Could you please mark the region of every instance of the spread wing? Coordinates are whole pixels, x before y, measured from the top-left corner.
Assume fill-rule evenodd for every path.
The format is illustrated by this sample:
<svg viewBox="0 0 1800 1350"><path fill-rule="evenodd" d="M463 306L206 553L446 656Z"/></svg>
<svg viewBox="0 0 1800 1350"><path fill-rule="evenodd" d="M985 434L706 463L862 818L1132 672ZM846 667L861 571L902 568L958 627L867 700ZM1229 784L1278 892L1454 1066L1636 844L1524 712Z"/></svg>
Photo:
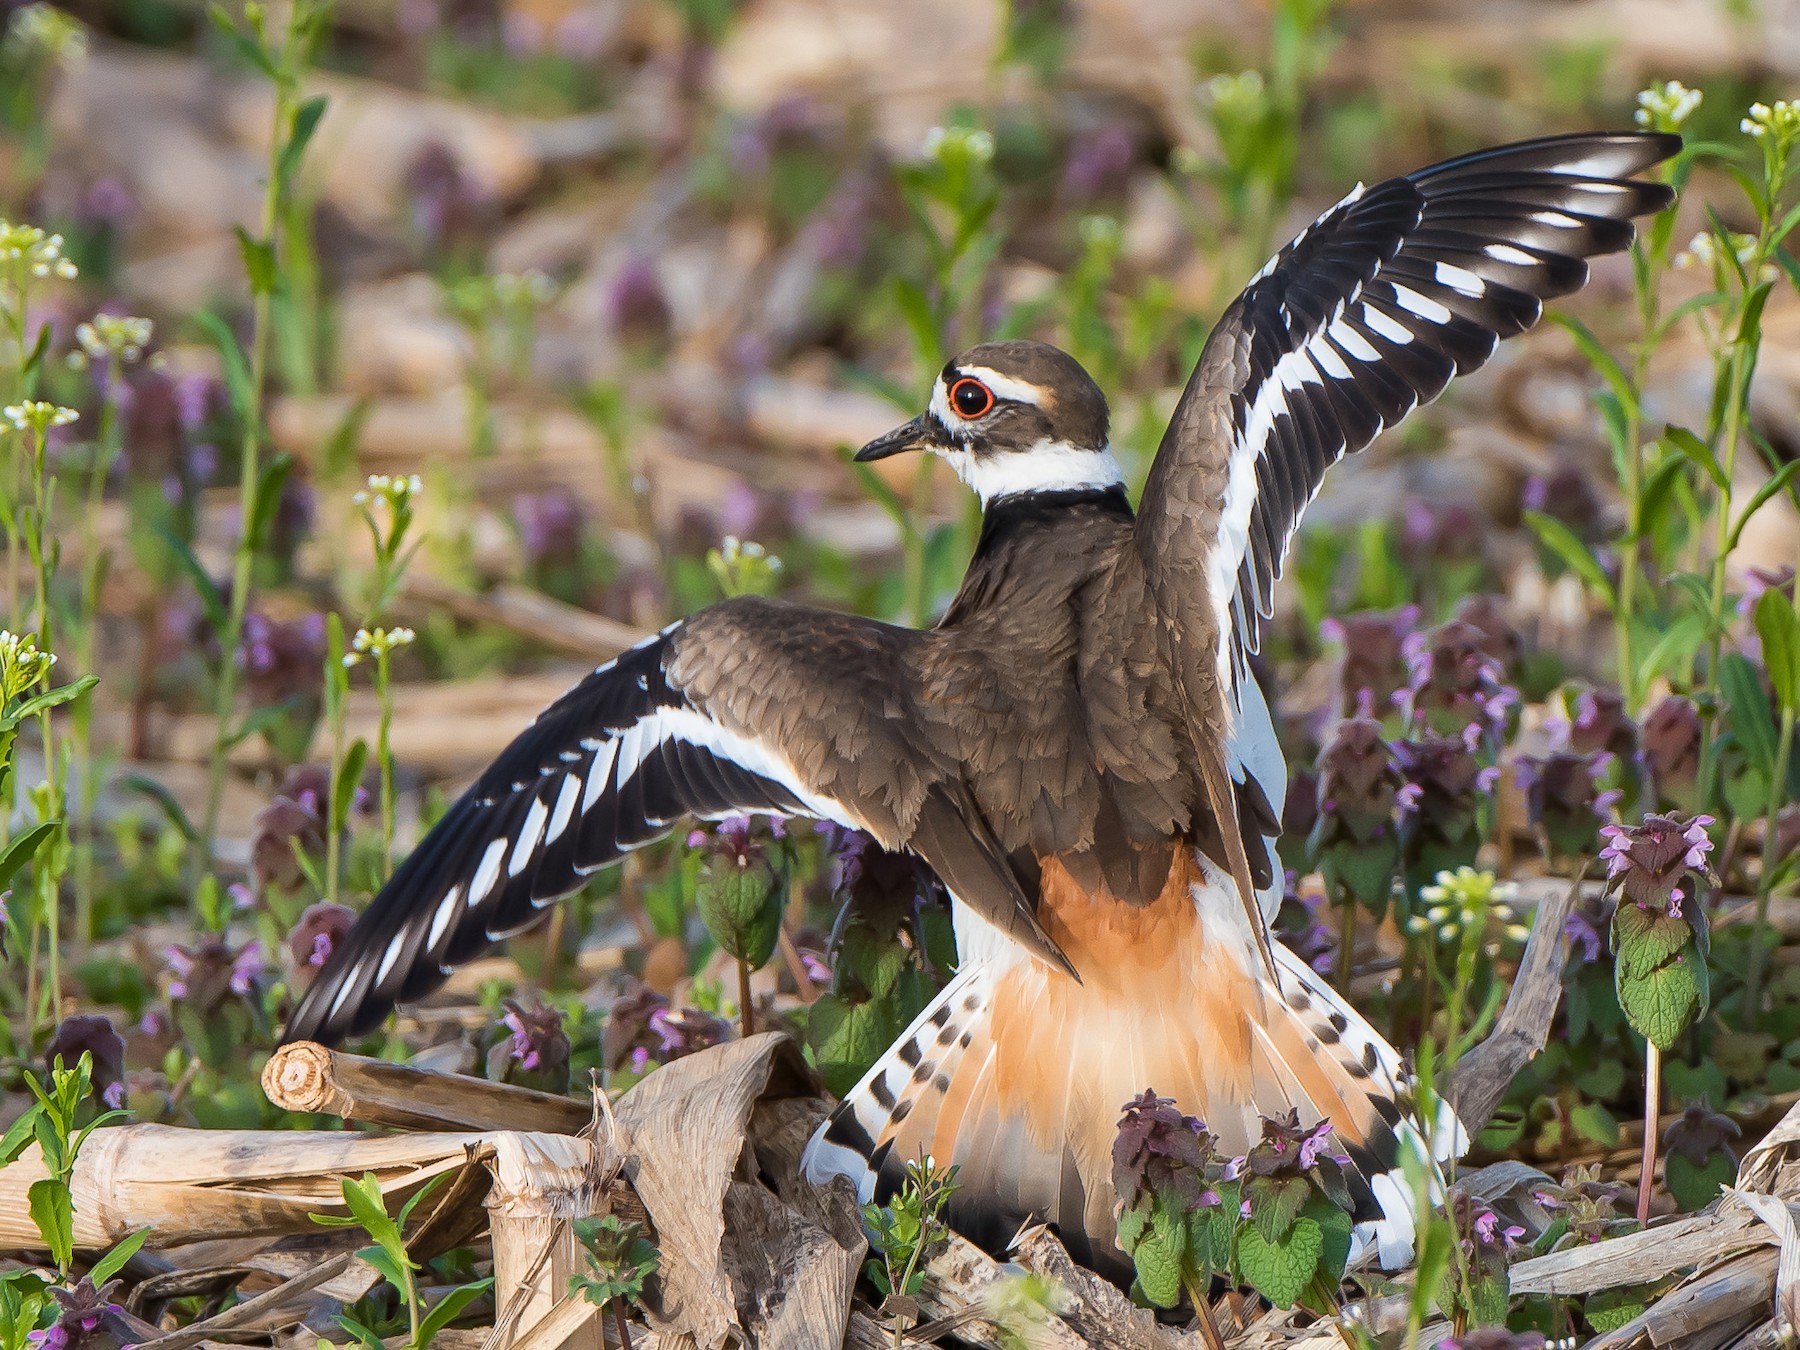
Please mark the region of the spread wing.
<svg viewBox="0 0 1800 1350"><path fill-rule="evenodd" d="M1137 533L1214 815L1224 821L1231 779L1222 751L1238 720L1236 697L1291 536L1329 466L1443 391L1452 376L1480 367L1501 340L1535 324L1545 299L1575 291L1587 280L1586 257L1625 249L1632 236L1631 218L1669 205L1671 189L1633 177L1679 150L1679 138L1659 134L1603 133L1542 138L1469 155L1352 192L1282 249L1227 310L1212 333L1162 440L1141 501ZM1227 865L1253 908L1242 838L1226 840Z"/></svg>
<svg viewBox="0 0 1800 1350"><path fill-rule="evenodd" d="M811 816L865 829L888 847L911 847L960 898L1053 962L1063 958L1035 920L1033 906L977 814L962 812L953 766L936 763L912 723L910 701L894 695L900 645L917 635L858 619L757 600L740 600L701 613L598 668L542 713L451 807L400 866L320 972L285 1028L284 1039L334 1042L376 1026L397 1002L416 999L438 986L451 969L537 922L546 907L576 891L589 874L666 835L684 818L754 813Z"/></svg>
<svg viewBox="0 0 1800 1350"><path fill-rule="evenodd" d="M1352 192L1284 247L1226 311L1208 342L1172 419L1146 484L1138 526L1147 566L1183 619L1181 641L1205 641L1216 681L1228 690L1242 674L1245 655L1258 649L1258 623L1271 615L1273 590L1290 538L1328 467L1442 392L1451 378L1483 365L1499 341L1534 325L1546 299L1577 291L1587 280L1586 258L1625 249L1632 237L1631 217L1665 208L1673 199L1669 187L1633 177L1679 150L1680 138L1650 132L1551 136L1472 154Z"/></svg>

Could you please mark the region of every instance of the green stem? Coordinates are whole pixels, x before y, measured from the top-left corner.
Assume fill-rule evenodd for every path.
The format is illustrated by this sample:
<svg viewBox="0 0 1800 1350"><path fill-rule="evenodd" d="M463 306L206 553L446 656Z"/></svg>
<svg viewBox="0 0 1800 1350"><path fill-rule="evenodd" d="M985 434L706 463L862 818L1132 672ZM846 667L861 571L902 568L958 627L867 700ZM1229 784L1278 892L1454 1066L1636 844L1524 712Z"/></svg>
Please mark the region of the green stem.
<svg viewBox="0 0 1800 1350"><path fill-rule="evenodd" d="M1734 337L1729 365L1727 403L1719 434L1724 457L1722 466L1724 479L1715 508L1716 522L1715 546L1711 569L1710 611L1706 679L1710 697L1704 710L1702 758L1699 785L1703 802L1710 793L1717 750L1719 673L1724 626L1725 597L1732 514L1734 472L1744 413L1744 399L1749 373L1745 366L1748 351L1740 313L1739 327Z"/></svg>
<svg viewBox="0 0 1800 1350"><path fill-rule="evenodd" d="M1644 1085L1644 1134L1641 1158L1641 1172L1637 1198L1636 1216L1640 1225L1648 1224L1654 1179L1660 1097L1661 1052L1655 1042L1646 1037L1646 1059Z"/></svg>
<svg viewBox="0 0 1800 1350"><path fill-rule="evenodd" d="M391 748L391 730L393 714L393 702L390 679L391 655L384 643L378 648L376 658L376 677L380 710L377 743L377 756L379 764L382 824L382 878L384 882L391 875L395 819L394 763Z"/></svg>
<svg viewBox="0 0 1800 1350"><path fill-rule="evenodd" d="M271 337L271 294L261 286L253 288L249 386L241 458L240 487L240 535L235 553L225 632L221 636L222 655L214 702L215 737L210 760L198 862L201 873L212 867L230 748L234 741L233 714L237 690L236 665L256 557L253 531L260 489L264 389ZM291 56L300 40L290 25L282 54L284 73L275 79L275 94L260 236L274 247L282 215L281 181L277 165L293 115L298 73ZM297 4L291 14L297 17L302 9Z"/></svg>

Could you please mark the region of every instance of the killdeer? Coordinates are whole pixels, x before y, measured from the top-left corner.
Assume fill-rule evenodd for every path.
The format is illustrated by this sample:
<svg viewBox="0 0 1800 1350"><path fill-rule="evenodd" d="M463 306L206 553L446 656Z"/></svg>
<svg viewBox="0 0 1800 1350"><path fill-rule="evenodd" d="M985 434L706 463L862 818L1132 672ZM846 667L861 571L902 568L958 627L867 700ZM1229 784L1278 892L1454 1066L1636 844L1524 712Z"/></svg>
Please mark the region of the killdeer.
<svg viewBox="0 0 1800 1350"><path fill-rule="evenodd" d="M1289 539L1326 471L1540 318L1543 300L1581 287L1588 257L1626 248L1635 216L1668 206L1671 190L1636 176L1678 150L1674 136L1622 133L1549 137L1469 155L1347 194L1267 263L1214 328L1164 436L1135 515L1109 442L1106 398L1072 357L1036 341L983 343L948 363L920 417L861 449L863 461L913 451L941 455L982 499L984 522L964 583L937 627L921 632L764 598L740 597L706 609L594 671L542 714L449 810L383 889L305 995L286 1036L331 1041L366 1030L495 942L531 926L586 876L690 817L761 811L841 821L927 861L953 893L960 965L951 983L823 1125L805 1155L810 1176L849 1175L864 1200L892 1189L906 1161L925 1153L962 1169L950 1221L977 1241L1002 1244L1028 1216L1053 1223L1080 1258L1117 1269L1108 1155L1121 1104L1150 1087L1203 1118L1233 1153L1256 1141L1259 1114L1328 1118L1355 1166L1360 1240L1391 1264L1409 1252L1412 1214L1392 1171L1403 1136L1401 1060L1342 998L1265 934L1279 891L1274 845L1286 776L1267 705L1248 669ZM1458 1149L1453 1128L1433 1148Z"/></svg>

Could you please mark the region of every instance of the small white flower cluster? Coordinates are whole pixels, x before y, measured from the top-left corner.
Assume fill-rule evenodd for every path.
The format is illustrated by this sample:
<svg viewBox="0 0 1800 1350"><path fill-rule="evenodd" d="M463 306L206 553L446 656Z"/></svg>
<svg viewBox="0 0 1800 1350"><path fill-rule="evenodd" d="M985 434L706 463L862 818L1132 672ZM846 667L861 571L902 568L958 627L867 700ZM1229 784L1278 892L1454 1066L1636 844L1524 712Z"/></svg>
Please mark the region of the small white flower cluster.
<svg viewBox="0 0 1800 1350"><path fill-rule="evenodd" d="M1229 112L1260 109L1265 91L1263 76L1258 70L1250 69L1234 74L1227 73L1211 77L1200 87L1204 100L1213 107Z"/></svg>
<svg viewBox="0 0 1800 1350"><path fill-rule="evenodd" d="M354 667L367 658L381 658L416 641L416 632L409 627L396 627L392 629L378 628L373 630L359 628L352 638L352 650L344 656L343 663L347 668Z"/></svg>
<svg viewBox="0 0 1800 1350"><path fill-rule="evenodd" d="M395 507L403 505L423 492L423 484L419 475L371 475L366 481L365 488L356 492L351 499L355 505L367 505L377 501L384 501Z"/></svg>
<svg viewBox="0 0 1800 1350"><path fill-rule="evenodd" d="M57 62L72 63L87 55L88 33L80 23L55 5L40 2L27 5L15 12L7 30L7 43L28 55L42 54Z"/></svg>
<svg viewBox="0 0 1800 1350"><path fill-rule="evenodd" d="M945 163L959 159L983 166L992 160L995 149L994 139L990 133L984 130L961 127L948 128L937 126L928 131L923 144L923 157Z"/></svg>
<svg viewBox="0 0 1800 1350"><path fill-rule="evenodd" d="M77 341L88 358L97 361L116 358L127 365L140 359L152 336L153 322L147 318L99 314L90 322L79 325L76 330Z"/></svg>
<svg viewBox="0 0 1800 1350"><path fill-rule="evenodd" d="M728 566L737 566L745 564L760 565L772 573L781 573L783 566L779 556L769 554L764 546L754 541L740 541L736 536L726 535L722 541L719 552L722 562Z"/></svg>
<svg viewBox="0 0 1800 1350"><path fill-rule="evenodd" d="M0 218L0 263L24 261L31 276L42 279L53 276L66 280L74 280L79 274L75 264L61 254L64 241L60 234L49 234L39 227L13 224Z"/></svg>
<svg viewBox="0 0 1800 1350"><path fill-rule="evenodd" d="M78 420L77 410L42 401L27 401L16 405L9 405L0 410L0 414L18 431L34 430L41 436L48 428L68 425Z"/></svg>
<svg viewBox="0 0 1800 1350"><path fill-rule="evenodd" d="M38 648L36 637L30 634L20 635L0 629L0 703L9 703L42 681L56 661L55 654L43 652Z"/></svg>
<svg viewBox="0 0 1800 1350"><path fill-rule="evenodd" d="M1686 248L1676 255L1673 264L1678 270L1698 266L1711 269L1719 260L1717 237L1710 231L1701 231L1692 238ZM1746 266L1754 259L1757 247L1755 236L1734 232L1731 236L1732 247L1739 265Z"/></svg>
<svg viewBox="0 0 1800 1350"><path fill-rule="evenodd" d="M1638 108L1633 116L1638 126L1664 131L1674 131L1680 128L1699 107L1703 99L1702 91L1688 88L1676 79L1654 84L1639 92L1636 97Z"/></svg>
<svg viewBox="0 0 1800 1350"><path fill-rule="evenodd" d="M1459 941L1462 933L1474 924L1484 927L1495 908L1509 907L1516 898L1517 888L1515 884L1497 882L1493 874L1464 866L1453 872L1439 872L1435 883L1421 888L1420 897L1427 907L1423 913L1414 915L1406 921L1406 932L1417 937L1435 930L1438 940L1447 944ZM1529 935L1529 927L1514 920L1504 925L1503 934L1509 940L1522 943ZM1497 952L1497 944L1489 944L1490 954Z"/></svg>
<svg viewBox="0 0 1800 1350"><path fill-rule="evenodd" d="M1787 100L1778 100L1772 105L1759 102L1751 105L1747 116L1740 121L1740 130L1755 139L1773 138L1778 142L1785 142L1800 137L1800 103Z"/></svg>
<svg viewBox="0 0 1800 1350"><path fill-rule="evenodd" d="M495 300L499 306L509 309L529 309L549 303L556 295L556 285L551 278L539 270L532 269L520 274L497 274L490 278Z"/></svg>

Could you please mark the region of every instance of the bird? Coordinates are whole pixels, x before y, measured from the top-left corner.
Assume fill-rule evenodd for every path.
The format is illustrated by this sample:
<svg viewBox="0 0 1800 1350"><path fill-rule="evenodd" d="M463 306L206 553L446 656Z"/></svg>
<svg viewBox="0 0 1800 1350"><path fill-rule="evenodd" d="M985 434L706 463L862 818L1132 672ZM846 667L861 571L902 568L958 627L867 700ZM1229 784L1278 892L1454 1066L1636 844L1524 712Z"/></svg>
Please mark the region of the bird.
<svg viewBox="0 0 1800 1350"><path fill-rule="evenodd" d="M1122 1107L1150 1089L1204 1120L1227 1153L1246 1153L1266 1116L1329 1122L1350 1170L1358 1246L1391 1267L1407 1260L1414 1231L1410 1192L1397 1169L1406 1143L1424 1144L1403 1105L1412 1087L1400 1056L1350 1004L1267 932L1282 889L1276 846L1287 775L1269 704L1251 669L1289 542L1329 466L1364 447L1587 281L1587 259L1628 248L1635 218L1670 206L1672 189L1644 173L1680 149L1672 134L1603 131L1543 137L1468 154L1348 193L1271 257L1214 325L1167 426L1135 509L1112 445L1107 397L1073 356L1036 340L987 341L955 356L937 376L925 411L855 454L863 463L912 452L940 456L981 501L981 529L962 584L937 624L918 630L749 594L701 610L589 673L522 732L427 833L333 952L286 1025L285 1039L334 1042L371 1029L398 1003L424 996L455 966L534 924L587 876L692 818L758 813L836 821L924 861L951 893L959 962L948 984L817 1129L802 1160L814 1182L847 1177L864 1203L893 1196L914 1158L958 1167L949 1225L997 1251L1028 1221L1051 1224L1077 1259L1113 1275L1130 1272L1116 1243L1109 1153ZM1444 1158L1465 1146L1452 1118L1428 1146Z"/></svg>

